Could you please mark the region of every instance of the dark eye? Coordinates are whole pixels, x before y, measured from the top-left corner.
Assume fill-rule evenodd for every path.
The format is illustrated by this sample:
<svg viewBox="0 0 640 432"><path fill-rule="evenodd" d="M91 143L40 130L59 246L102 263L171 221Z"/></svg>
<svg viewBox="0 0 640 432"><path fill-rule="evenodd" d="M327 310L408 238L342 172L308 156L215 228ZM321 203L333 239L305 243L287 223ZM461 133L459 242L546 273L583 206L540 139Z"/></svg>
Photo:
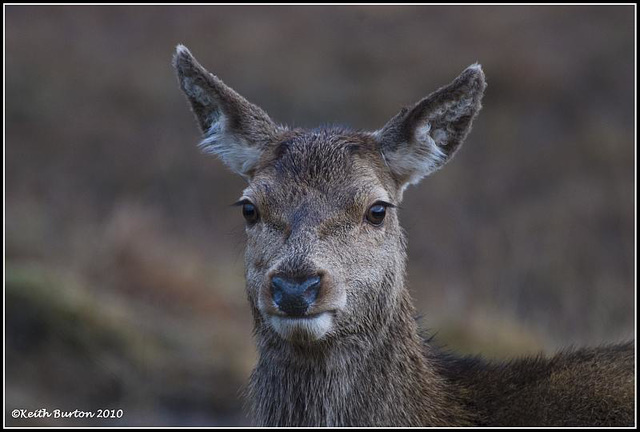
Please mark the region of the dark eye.
<svg viewBox="0 0 640 432"><path fill-rule="evenodd" d="M247 202L243 204L242 208L242 212L244 217L247 222L247 223L252 224L258 221L258 213L257 208L252 204Z"/></svg>
<svg viewBox="0 0 640 432"><path fill-rule="evenodd" d="M386 206L380 203L376 203L370 207L367 212L366 217L367 221L373 225L377 226L382 224L386 214Z"/></svg>

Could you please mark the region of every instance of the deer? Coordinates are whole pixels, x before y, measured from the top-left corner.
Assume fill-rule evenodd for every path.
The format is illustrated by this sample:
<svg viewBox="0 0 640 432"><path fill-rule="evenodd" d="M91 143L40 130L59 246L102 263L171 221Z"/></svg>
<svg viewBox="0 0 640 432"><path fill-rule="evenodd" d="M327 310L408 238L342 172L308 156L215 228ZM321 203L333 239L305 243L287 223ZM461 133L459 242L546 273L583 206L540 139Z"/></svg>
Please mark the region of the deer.
<svg viewBox="0 0 640 432"><path fill-rule="evenodd" d="M405 283L407 239L399 224L398 208L407 187L440 169L458 152L480 110L487 82L481 64L473 64L447 85L394 115L382 128L370 133L332 125L314 129L292 128L275 123L262 109L245 99L202 66L185 46L178 44L173 60L180 87L188 101L203 135L199 148L206 154L214 155L248 183L236 205L242 210L246 228L245 272L246 292L253 319L253 333L259 356L243 395L254 423L266 426L633 426L635 397L634 341L580 349L564 349L550 357L541 355L500 362L477 356L457 356L421 336L413 302Z"/></svg>

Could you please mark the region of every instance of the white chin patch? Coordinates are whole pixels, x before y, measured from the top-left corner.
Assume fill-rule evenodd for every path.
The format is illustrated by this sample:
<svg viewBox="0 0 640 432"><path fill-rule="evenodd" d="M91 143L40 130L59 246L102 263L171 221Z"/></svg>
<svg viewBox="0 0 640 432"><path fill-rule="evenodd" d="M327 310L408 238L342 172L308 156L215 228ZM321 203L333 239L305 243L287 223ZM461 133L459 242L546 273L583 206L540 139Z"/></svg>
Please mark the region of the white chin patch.
<svg viewBox="0 0 640 432"><path fill-rule="evenodd" d="M283 339L291 341L309 342L319 340L331 329L333 319L331 313L324 312L316 316L299 318L291 318L276 316L269 316L269 322L273 328Z"/></svg>

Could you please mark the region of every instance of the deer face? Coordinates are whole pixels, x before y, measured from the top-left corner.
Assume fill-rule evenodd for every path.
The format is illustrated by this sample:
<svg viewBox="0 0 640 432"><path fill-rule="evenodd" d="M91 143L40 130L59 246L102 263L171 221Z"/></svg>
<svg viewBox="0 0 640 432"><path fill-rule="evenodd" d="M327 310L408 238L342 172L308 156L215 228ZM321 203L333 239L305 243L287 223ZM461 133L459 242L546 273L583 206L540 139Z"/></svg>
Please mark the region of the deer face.
<svg viewBox="0 0 640 432"><path fill-rule="evenodd" d="M386 318L396 305L403 286L405 253L404 238L398 222L397 209L406 186L437 170L453 156L469 131L485 87L484 76L479 66L470 66L452 83L419 102L412 109L404 109L378 131L369 133L340 129L292 130L275 124L261 109L247 101L198 64L186 48L179 46L174 61L181 87L187 96L204 134L200 145L204 152L216 154L233 170L247 179L249 184L237 203L246 222L247 245L245 258L248 296L259 334L274 334L289 342L306 344L329 340L367 331L372 332L385 325Z"/></svg>
<svg viewBox="0 0 640 432"><path fill-rule="evenodd" d="M395 208L399 200L398 190L378 151L375 139L370 135L334 130L286 133L282 141L268 147L267 154L258 166L240 201L246 221L248 240L246 254L247 285L251 302L263 323L287 340L317 340L329 335L357 331L359 323L372 319L372 300L377 308L388 306L396 294L387 285L399 286L394 279L402 274L403 243Z"/></svg>

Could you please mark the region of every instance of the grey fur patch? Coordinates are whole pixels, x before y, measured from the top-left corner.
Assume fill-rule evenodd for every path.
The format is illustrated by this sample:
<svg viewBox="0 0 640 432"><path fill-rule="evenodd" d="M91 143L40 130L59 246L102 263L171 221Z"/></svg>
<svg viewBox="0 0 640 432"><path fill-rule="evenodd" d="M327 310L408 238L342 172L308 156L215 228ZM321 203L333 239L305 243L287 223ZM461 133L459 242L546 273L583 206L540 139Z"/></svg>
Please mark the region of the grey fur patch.
<svg viewBox="0 0 640 432"><path fill-rule="evenodd" d="M247 178L253 167L258 163L262 154L262 150L256 146L252 146L243 138L229 133L226 125L227 121L226 117L220 113L215 121L213 121L209 130L205 135L204 139L198 145L203 153L216 155L233 171Z"/></svg>

